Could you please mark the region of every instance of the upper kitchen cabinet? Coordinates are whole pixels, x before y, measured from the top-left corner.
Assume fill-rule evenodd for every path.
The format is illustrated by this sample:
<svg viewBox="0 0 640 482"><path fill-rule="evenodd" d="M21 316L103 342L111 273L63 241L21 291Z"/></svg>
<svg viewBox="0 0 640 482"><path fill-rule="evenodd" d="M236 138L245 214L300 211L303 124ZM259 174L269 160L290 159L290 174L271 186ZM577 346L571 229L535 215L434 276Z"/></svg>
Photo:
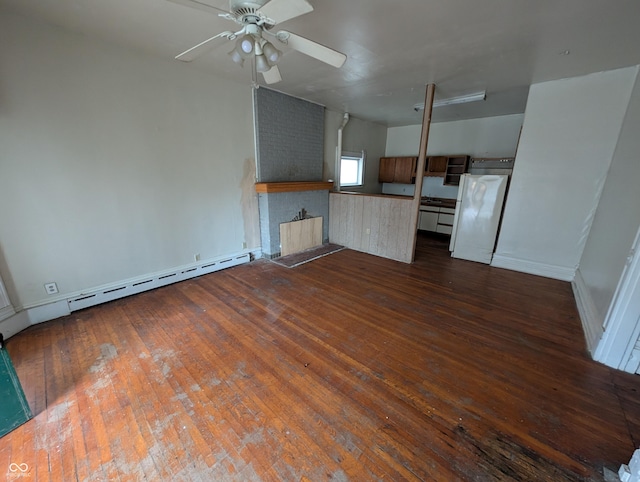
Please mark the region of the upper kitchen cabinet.
<svg viewBox="0 0 640 482"><path fill-rule="evenodd" d="M444 185L459 185L460 181L460 177L463 173L467 172L469 160L469 155L458 155L456 156L448 156L447 159L446 172L445 174Z"/></svg>
<svg viewBox="0 0 640 482"><path fill-rule="evenodd" d="M387 183L394 182L395 174L395 158L383 157L379 159L379 183Z"/></svg>
<svg viewBox="0 0 640 482"><path fill-rule="evenodd" d="M384 183L399 183L410 184L414 182L415 170L417 161L417 157L385 157L380 158L379 169L379 182Z"/></svg>
<svg viewBox="0 0 640 482"><path fill-rule="evenodd" d="M443 185L459 185L460 175L467 172L469 161L469 155L443 155L441 156L430 156L426 159L424 176L433 177L443 177ZM379 182L384 183L399 183L410 184L415 182L417 162L417 157L381 157L379 165Z"/></svg>
<svg viewBox="0 0 640 482"><path fill-rule="evenodd" d="M444 177L446 172L447 166L447 156L429 156L426 163L425 168L424 176L435 176Z"/></svg>

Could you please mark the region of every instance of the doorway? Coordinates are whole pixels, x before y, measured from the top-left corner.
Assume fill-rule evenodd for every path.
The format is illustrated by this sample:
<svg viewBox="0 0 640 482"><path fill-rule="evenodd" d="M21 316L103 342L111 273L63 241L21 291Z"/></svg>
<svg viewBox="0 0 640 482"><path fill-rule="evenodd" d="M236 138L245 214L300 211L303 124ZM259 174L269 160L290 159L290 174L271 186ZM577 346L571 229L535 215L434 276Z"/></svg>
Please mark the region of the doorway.
<svg viewBox="0 0 640 482"><path fill-rule="evenodd" d="M617 289L605 320L605 331L595 351L594 359L612 367L632 373L637 373L640 369L640 257L637 252L640 247L640 227L631 249Z"/></svg>

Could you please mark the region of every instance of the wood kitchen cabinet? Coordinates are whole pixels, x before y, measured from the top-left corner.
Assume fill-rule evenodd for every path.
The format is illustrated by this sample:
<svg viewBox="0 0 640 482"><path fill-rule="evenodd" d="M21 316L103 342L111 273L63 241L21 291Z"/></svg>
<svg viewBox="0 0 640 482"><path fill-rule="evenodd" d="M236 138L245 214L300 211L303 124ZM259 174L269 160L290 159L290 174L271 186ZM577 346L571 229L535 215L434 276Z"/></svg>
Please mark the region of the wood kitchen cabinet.
<svg viewBox="0 0 640 482"><path fill-rule="evenodd" d="M379 169L379 182L384 183L399 183L410 184L414 182L414 175L417 159L417 157L385 157L380 158Z"/></svg>
<svg viewBox="0 0 640 482"><path fill-rule="evenodd" d="M447 156L429 156L426 161L424 176L437 176L444 177L446 172L448 159Z"/></svg>
<svg viewBox="0 0 640 482"><path fill-rule="evenodd" d="M389 183L394 182L395 172L395 158L382 157L379 161L379 182L384 183Z"/></svg>
<svg viewBox="0 0 640 482"><path fill-rule="evenodd" d="M444 177L443 185L459 185L460 176L467 171L469 160L469 155L443 155L441 156L430 156L426 158L424 176L433 177ZM417 162L417 157L381 157L379 167L379 182L384 183L399 183L410 184L415 182Z"/></svg>
<svg viewBox="0 0 640 482"><path fill-rule="evenodd" d="M401 158L396 158L396 162L394 174L394 182L401 183L410 184L414 182L415 178L414 174L416 169L417 157L399 157Z"/></svg>

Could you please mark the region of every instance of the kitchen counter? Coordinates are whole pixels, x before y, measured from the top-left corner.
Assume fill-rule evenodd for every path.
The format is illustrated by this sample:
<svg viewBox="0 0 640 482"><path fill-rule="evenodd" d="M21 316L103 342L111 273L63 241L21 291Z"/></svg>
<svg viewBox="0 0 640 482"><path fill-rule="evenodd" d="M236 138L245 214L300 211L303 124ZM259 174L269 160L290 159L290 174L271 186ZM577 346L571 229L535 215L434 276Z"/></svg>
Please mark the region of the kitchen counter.
<svg viewBox="0 0 640 482"><path fill-rule="evenodd" d="M420 204L424 206L441 207L446 208L455 209L456 205L456 198L445 198L422 196ZM334 194L339 194L360 196L377 197L391 198L407 200L412 200L414 196L392 194L367 193L350 191L331 192Z"/></svg>
<svg viewBox="0 0 640 482"><path fill-rule="evenodd" d="M421 197L421 205L426 206L441 207L455 209L456 205L456 199L447 198L427 197Z"/></svg>
<svg viewBox="0 0 640 482"><path fill-rule="evenodd" d="M354 195L356 196L379 197L399 199L408 200L412 200L413 196L393 194L376 193L372 193L349 191L332 191L332 194Z"/></svg>

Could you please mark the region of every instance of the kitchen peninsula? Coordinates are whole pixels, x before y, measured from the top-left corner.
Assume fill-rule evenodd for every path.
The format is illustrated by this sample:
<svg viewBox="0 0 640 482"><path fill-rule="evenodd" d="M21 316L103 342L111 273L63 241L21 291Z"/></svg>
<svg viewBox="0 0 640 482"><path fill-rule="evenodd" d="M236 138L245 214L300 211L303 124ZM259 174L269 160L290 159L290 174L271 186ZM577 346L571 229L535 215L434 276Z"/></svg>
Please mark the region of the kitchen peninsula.
<svg viewBox="0 0 640 482"><path fill-rule="evenodd" d="M347 192L331 192L329 202L330 237L332 242L356 250L404 262L410 262L413 255L416 217L413 196L381 194L371 194Z"/></svg>
<svg viewBox="0 0 640 482"><path fill-rule="evenodd" d="M407 263L413 262L417 232L418 210L423 180L422 175L415 178L415 189L412 197L383 195L357 194L334 192L330 193L329 211L330 226L329 230L332 242L343 245L349 248ZM415 168L417 172L424 172L431 119L431 111L435 90L435 84L428 84L426 88L424 113L421 128L419 152Z"/></svg>

